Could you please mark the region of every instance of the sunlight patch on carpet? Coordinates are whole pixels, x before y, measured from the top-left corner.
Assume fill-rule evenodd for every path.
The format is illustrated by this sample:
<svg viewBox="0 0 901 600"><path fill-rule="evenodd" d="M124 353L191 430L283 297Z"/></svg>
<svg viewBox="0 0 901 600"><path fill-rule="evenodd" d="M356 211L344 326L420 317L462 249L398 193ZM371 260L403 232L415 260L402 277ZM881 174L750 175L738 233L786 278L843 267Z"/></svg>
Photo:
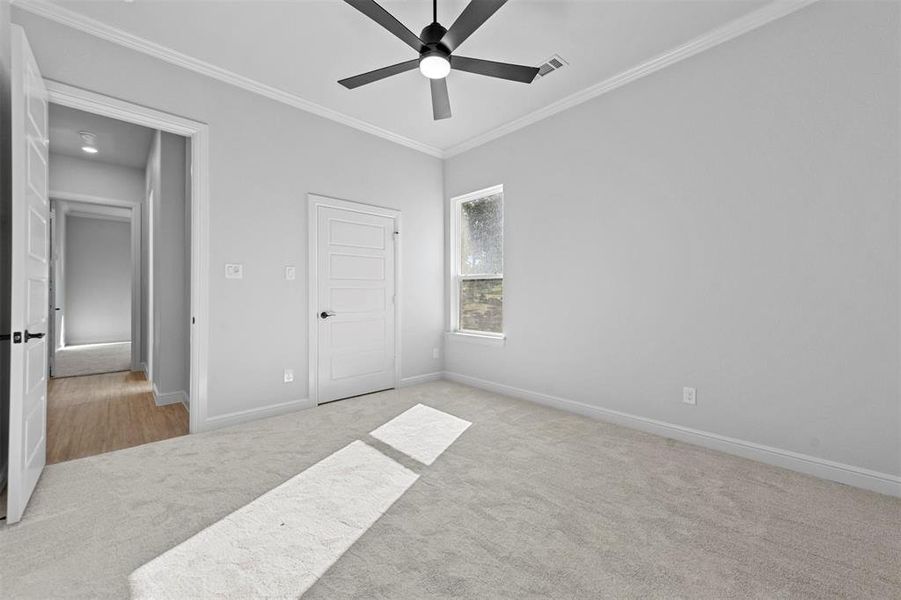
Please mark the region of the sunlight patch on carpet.
<svg viewBox="0 0 901 600"><path fill-rule="evenodd" d="M237 599L258 598L297 598L318 580L328 569L418 478L417 474L361 441L355 441L134 571L129 578L133 600L205 598Z"/></svg>
<svg viewBox="0 0 901 600"><path fill-rule="evenodd" d="M371 432L370 436L429 466L470 426L470 422L436 409L420 404L413 407Z"/></svg>

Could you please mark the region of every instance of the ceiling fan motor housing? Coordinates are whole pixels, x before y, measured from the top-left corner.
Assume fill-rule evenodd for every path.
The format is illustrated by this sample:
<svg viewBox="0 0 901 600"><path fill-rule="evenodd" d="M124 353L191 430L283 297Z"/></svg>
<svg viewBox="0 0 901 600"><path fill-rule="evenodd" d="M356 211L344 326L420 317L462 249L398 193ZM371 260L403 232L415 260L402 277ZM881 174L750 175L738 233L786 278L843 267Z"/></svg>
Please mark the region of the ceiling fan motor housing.
<svg viewBox="0 0 901 600"><path fill-rule="evenodd" d="M424 45L420 53L421 58L436 55L444 58L449 59L451 52L441 41L448 30L435 21L424 28L421 33L420 38Z"/></svg>
<svg viewBox="0 0 901 600"><path fill-rule="evenodd" d="M432 1L432 22L424 28L418 37L374 0L343 0L377 23L419 54L419 58L406 61L343 79L337 83L348 89L353 89L399 74L417 69L429 80L434 120L451 118L451 111L446 78L453 69L495 78L530 84L539 73L540 68L459 56L452 57L452 53L473 33L481 27L508 0L470 0L448 30L437 21L437 0Z"/></svg>

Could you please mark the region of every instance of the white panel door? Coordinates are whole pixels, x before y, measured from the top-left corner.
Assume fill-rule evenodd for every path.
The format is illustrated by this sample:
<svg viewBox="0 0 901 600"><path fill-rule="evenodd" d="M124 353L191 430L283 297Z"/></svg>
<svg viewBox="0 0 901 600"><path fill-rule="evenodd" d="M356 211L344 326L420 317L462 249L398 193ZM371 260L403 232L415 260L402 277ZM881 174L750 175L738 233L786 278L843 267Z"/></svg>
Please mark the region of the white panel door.
<svg viewBox="0 0 901 600"><path fill-rule="evenodd" d="M318 399L320 403L395 387L395 262L394 218L323 206L317 208L318 304L317 310L318 336Z"/></svg>
<svg viewBox="0 0 901 600"><path fill-rule="evenodd" d="M22 29L14 26L12 35L11 98L12 126L12 265L11 330L13 334L10 356L10 413L8 495L7 522L12 523L20 520L45 464L46 456L46 415L48 360L49 256L48 143L48 119L47 96L41 76Z"/></svg>

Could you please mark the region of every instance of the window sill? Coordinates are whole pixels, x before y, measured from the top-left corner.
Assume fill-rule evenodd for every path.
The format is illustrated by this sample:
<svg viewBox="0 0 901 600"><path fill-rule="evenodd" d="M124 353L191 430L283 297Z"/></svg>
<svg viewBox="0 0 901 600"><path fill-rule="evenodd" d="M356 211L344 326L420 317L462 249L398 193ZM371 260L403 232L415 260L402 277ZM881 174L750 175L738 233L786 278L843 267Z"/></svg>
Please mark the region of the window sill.
<svg viewBox="0 0 901 600"><path fill-rule="evenodd" d="M455 331L445 333L447 340L493 346L499 346L501 347L505 345L506 339L504 335L481 334Z"/></svg>

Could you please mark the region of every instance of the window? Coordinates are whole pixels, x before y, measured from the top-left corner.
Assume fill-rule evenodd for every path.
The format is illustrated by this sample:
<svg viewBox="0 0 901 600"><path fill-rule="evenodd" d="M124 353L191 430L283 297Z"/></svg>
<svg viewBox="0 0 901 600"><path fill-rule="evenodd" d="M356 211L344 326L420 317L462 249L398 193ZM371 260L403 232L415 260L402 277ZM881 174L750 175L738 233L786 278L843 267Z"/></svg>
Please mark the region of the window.
<svg viewBox="0 0 901 600"><path fill-rule="evenodd" d="M455 198L451 202L452 261L451 268L451 327L456 332L501 337L503 333L503 191L501 185L490 189Z"/></svg>

